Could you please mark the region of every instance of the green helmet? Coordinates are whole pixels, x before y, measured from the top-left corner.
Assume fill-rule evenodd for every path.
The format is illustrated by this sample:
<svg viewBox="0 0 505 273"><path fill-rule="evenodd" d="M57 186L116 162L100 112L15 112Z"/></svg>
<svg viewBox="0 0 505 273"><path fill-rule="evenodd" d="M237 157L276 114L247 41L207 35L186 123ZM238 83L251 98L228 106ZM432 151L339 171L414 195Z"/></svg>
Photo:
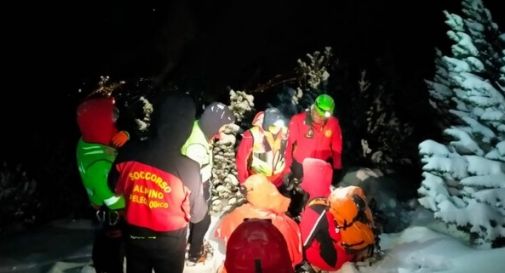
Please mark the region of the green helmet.
<svg viewBox="0 0 505 273"><path fill-rule="evenodd" d="M333 113L335 106L334 100L329 95L325 94L320 94L316 99L314 104L314 108L319 115L323 117L330 117Z"/></svg>

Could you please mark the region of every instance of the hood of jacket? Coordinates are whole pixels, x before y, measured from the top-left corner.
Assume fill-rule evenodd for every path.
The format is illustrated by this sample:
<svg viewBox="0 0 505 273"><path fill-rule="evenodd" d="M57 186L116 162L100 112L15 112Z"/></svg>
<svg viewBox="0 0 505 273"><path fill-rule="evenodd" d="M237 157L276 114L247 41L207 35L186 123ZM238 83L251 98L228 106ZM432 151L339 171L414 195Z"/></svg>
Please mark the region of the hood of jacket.
<svg viewBox="0 0 505 273"><path fill-rule="evenodd" d="M247 191L246 198L249 203L255 207L275 212L276 213L285 213L289 206L291 200L288 198L280 194L276 186L269 181L264 175L260 174L254 174L247 178L244 184Z"/></svg>
<svg viewBox="0 0 505 273"><path fill-rule="evenodd" d="M182 146L190 135L195 118L196 111L194 102L189 96L183 95L165 95L160 100L154 110L153 114L152 133L152 145L164 151L174 151L179 152Z"/></svg>
<svg viewBox="0 0 505 273"><path fill-rule="evenodd" d="M232 111L224 103L214 102L207 106L198 121L198 124L208 141L215 135L219 132L219 130L223 125L233 123L235 122L235 118Z"/></svg>
<svg viewBox="0 0 505 273"><path fill-rule="evenodd" d="M77 114L77 121L83 140L89 143L98 143L104 145L109 145L113 136L117 131L113 117L114 113L114 99L111 97L99 97L87 99L78 106L76 114Z"/></svg>
<svg viewBox="0 0 505 273"><path fill-rule="evenodd" d="M309 199L320 197L328 197L331 191L331 184L333 176L333 169L330 163L323 160L312 158L306 158L303 162L303 179L301 185L302 189L309 194Z"/></svg>

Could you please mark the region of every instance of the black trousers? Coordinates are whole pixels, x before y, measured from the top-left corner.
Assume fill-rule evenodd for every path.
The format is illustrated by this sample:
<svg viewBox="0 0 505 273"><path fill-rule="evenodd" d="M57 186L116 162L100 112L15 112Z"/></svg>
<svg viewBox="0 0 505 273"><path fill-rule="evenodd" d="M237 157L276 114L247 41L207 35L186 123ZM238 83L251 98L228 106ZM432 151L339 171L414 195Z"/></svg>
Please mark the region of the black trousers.
<svg viewBox="0 0 505 273"><path fill-rule="evenodd" d="M92 259L95 270L98 273L123 273L123 262L125 257L123 232L124 228L124 221L116 212L105 209L101 209L97 211L98 223L96 228L92 251Z"/></svg>
<svg viewBox="0 0 505 273"><path fill-rule="evenodd" d="M182 273L184 269L186 244L186 239L187 227L171 233L170 234L142 236L138 236L138 234L130 234L126 240L127 273L152 273L152 269L156 273Z"/></svg>
<svg viewBox="0 0 505 273"><path fill-rule="evenodd" d="M211 219L209 212L208 211L206 215L199 223L190 223L190 226L188 242L190 244L189 253L189 257L198 257L202 254L204 237L210 227ZM210 208L210 182L206 180L203 184L203 191L204 197L207 201L207 207Z"/></svg>
<svg viewBox="0 0 505 273"><path fill-rule="evenodd" d="M301 180L303 177L303 165L297 161L293 159L291 166L291 169L292 177L296 178Z"/></svg>
<svg viewBox="0 0 505 273"><path fill-rule="evenodd" d="M288 210L289 214L293 217L295 217L299 216L303 208L304 204L304 194L294 190L291 191L287 192L287 196L291 198L291 201ZM303 169L302 164L298 162L294 159L291 166L292 177L298 179L301 183L301 179L303 178Z"/></svg>
<svg viewBox="0 0 505 273"><path fill-rule="evenodd" d="M188 240L190 245L189 252L189 257L200 257L203 247L204 237L208 230L210 226L211 220L210 214L208 213L200 222L196 223L190 223L190 234Z"/></svg>

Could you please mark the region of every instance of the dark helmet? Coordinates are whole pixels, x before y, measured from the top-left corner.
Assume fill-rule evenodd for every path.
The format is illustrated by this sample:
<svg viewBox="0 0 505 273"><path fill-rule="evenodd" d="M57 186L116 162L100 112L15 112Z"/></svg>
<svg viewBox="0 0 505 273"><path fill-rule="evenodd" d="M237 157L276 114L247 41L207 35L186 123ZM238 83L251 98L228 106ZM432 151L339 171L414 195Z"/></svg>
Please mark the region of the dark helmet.
<svg viewBox="0 0 505 273"><path fill-rule="evenodd" d="M223 125L233 123L235 122L235 118L232 111L228 107L228 106L222 103L218 102L214 102L206 107L199 120L199 125L201 129L207 138L211 138L213 136L218 133L219 130Z"/></svg>
<svg viewBox="0 0 505 273"><path fill-rule="evenodd" d="M280 127L287 127L287 120L281 112L276 108L269 108L264 111L264 116L263 120L262 127L264 130L268 130L269 126L274 125Z"/></svg>
<svg viewBox="0 0 505 273"><path fill-rule="evenodd" d="M228 273L254 273L258 272L267 273L294 273L285 239L281 233L272 223L270 219L247 219L239 225L231 235L227 244L226 253L225 268Z"/></svg>

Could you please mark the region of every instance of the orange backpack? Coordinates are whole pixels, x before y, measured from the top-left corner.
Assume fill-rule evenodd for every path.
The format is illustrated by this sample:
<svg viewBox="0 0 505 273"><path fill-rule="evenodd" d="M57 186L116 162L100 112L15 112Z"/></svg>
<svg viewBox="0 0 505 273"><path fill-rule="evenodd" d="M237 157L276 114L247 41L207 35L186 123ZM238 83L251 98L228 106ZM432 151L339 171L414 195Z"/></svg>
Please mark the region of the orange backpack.
<svg viewBox="0 0 505 273"><path fill-rule="evenodd" d="M368 251L368 253L360 253L366 256L372 254L375 245L377 241L374 224L373 216L372 212L367 203L367 200L363 190L359 187L355 186L349 186L334 189L328 198L329 204L329 211L333 216L342 238L341 245L350 253L356 253Z"/></svg>

